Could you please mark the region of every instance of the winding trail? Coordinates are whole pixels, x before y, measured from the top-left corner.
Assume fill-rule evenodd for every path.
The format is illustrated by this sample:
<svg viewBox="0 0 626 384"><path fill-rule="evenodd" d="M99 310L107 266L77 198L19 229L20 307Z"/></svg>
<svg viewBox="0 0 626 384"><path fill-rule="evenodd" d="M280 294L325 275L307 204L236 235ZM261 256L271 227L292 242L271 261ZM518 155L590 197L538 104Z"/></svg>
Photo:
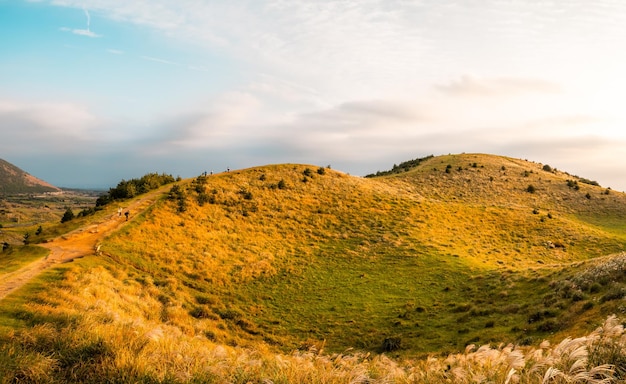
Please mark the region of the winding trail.
<svg viewBox="0 0 626 384"><path fill-rule="evenodd" d="M48 255L25 266L20 269L0 276L0 300L23 286L35 277L45 270L61 263L70 262L77 258L97 254L100 242L108 235L119 229L127 223L125 216L116 214L106 216L99 221L77 229L59 237L38 245L51 250ZM152 205L163 192L165 188L160 188L144 195L129 203L125 209L130 211L131 215L129 221Z"/></svg>

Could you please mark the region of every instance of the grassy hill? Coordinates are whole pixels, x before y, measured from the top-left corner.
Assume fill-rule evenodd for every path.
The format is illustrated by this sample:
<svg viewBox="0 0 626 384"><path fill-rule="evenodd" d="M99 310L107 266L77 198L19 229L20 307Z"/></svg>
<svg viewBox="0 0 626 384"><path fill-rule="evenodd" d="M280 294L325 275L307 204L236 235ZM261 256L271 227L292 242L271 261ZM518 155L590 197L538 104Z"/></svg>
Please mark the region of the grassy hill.
<svg viewBox="0 0 626 384"><path fill-rule="evenodd" d="M60 189L27 173L14 165L4 160L0 159L0 195L9 195L31 193L59 192Z"/></svg>
<svg viewBox="0 0 626 384"><path fill-rule="evenodd" d="M194 372L193 377L202 382L208 369L217 377L221 376L200 361L221 354L233 356L231 348L243 348L264 361L269 354L288 354L295 350L337 353L354 350L390 356L401 360L463 351L469 344L510 343L535 346L544 339L557 340L590 332L612 313L622 313L621 299L626 295L626 276L621 272L626 258L626 195L537 163L491 155L463 154L428 158L414 166L381 177L361 178L317 166L289 164L265 166L182 181L151 209L102 243L103 257L89 257L46 273L40 285L0 303L0 324L13 328L28 327L21 333L10 333L4 339L16 344L27 339L24 355L47 367L46 355L67 356L56 364L78 370L99 370L102 378L116 370L133 380L168 377L167 372ZM229 371L230 381L245 382L245 377ZM368 356L353 354L362 363ZM252 381L259 377L246 370ZM385 371L397 363L388 362Z"/></svg>

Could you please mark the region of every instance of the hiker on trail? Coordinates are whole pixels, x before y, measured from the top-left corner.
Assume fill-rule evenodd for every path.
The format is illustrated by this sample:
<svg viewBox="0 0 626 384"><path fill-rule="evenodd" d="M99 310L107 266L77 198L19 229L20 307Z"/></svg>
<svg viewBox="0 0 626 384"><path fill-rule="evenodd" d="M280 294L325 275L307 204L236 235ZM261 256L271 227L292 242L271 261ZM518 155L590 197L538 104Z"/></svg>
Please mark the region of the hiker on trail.
<svg viewBox="0 0 626 384"><path fill-rule="evenodd" d="M128 221L129 215L130 214L129 211L127 211L124 213L126 217L126 221Z"/></svg>
<svg viewBox="0 0 626 384"><path fill-rule="evenodd" d="M120 208L122 207L118 208L118 217L121 217L122 213L122 208Z"/></svg>

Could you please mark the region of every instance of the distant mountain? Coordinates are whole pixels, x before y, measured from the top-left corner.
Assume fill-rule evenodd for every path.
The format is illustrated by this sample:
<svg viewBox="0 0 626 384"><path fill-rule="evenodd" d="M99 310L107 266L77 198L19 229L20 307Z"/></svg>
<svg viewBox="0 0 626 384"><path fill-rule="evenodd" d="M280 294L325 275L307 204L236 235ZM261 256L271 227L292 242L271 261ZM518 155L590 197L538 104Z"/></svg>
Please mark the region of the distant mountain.
<svg viewBox="0 0 626 384"><path fill-rule="evenodd" d="M0 195L6 195L28 193L35 193L54 192L61 191L61 189L54 186L29 174L16 166L4 160L0 159Z"/></svg>

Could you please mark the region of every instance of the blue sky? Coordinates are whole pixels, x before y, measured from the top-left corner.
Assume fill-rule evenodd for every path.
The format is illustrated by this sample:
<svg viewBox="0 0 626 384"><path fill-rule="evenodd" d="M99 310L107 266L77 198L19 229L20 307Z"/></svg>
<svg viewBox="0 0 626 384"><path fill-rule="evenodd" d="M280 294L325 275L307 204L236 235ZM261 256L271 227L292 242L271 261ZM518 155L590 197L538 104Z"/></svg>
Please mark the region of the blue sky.
<svg viewBox="0 0 626 384"><path fill-rule="evenodd" d="M0 1L0 157L59 187L111 187L121 180L161 171L188 178L201 173L285 162L324 165L355 175L364 175L416 157L463 152L491 153L542 162L620 191L626 190L625 143L626 101L626 4L620 1L545 0L358 0L214 0L142 1L100 0Z"/></svg>

